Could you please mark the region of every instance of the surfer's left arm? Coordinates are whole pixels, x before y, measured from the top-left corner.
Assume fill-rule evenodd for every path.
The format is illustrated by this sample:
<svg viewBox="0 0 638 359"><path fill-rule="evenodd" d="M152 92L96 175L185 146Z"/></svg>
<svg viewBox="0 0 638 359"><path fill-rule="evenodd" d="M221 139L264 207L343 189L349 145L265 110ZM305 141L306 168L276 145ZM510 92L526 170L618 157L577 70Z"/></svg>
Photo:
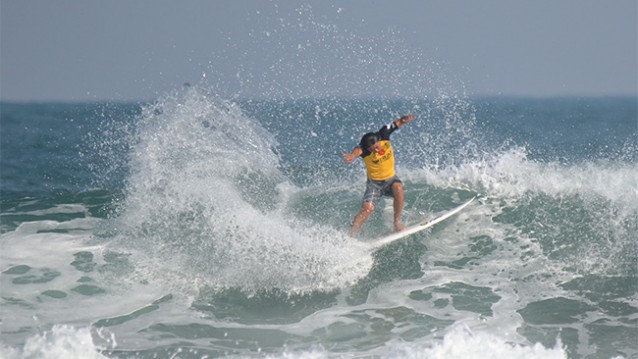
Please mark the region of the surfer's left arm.
<svg viewBox="0 0 638 359"><path fill-rule="evenodd" d="M416 116L414 115L405 115L394 121L394 122L397 127L398 128L405 124L409 123L414 120Z"/></svg>

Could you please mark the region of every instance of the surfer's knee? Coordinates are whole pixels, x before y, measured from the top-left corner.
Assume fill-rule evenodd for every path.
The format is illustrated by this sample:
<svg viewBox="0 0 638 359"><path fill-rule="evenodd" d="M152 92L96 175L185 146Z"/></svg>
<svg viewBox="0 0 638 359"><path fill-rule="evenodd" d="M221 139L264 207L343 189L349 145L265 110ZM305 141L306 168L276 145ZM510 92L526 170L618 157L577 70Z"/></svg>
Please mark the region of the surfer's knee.
<svg viewBox="0 0 638 359"><path fill-rule="evenodd" d="M403 192L403 185L401 182L397 181L391 185L392 190L395 195Z"/></svg>
<svg viewBox="0 0 638 359"><path fill-rule="evenodd" d="M401 182L394 182L392 185L392 193L394 198L397 199L402 200L403 198L403 186Z"/></svg>
<svg viewBox="0 0 638 359"><path fill-rule="evenodd" d="M364 201L361 208L361 212L365 212L367 214L371 213L374 209L374 203L373 203L369 201Z"/></svg>

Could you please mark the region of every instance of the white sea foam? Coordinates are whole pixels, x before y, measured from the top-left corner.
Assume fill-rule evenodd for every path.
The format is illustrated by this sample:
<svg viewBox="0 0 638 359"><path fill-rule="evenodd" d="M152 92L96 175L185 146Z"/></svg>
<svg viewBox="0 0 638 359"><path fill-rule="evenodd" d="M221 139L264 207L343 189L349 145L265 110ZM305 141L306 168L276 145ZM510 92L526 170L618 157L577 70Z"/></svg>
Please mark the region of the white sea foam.
<svg viewBox="0 0 638 359"><path fill-rule="evenodd" d="M139 261L167 265L156 269L163 272L176 271L190 283L194 281L215 287L236 287L252 290L277 288L289 291L328 290L348 286L369 272L372 260L355 241L348 241L345 235L329 227L307 224L288 215L286 201L295 188L278 169L279 158L275 151L277 144L272 135L254 120L249 118L234 103L217 100L192 87L185 93L168 96L143 111L131 155L132 174L128 180L127 197L120 214L121 237L114 244L145 250L145 257ZM286 187L286 194L279 192Z"/></svg>
<svg viewBox="0 0 638 359"><path fill-rule="evenodd" d="M82 213L86 214L88 212L88 208L84 205L78 204L59 204L61 205L56 205L50 208L39 210L30 211L22 212L23 214L27 214L35 216L43 216L53 214L63 214Z"/></svg>
<svg viewBox="0 0 638 359"><path fill-rule="evenodd" d="M638 202L638 166L632 163L607 161L585 162L579 164L565 165L554 162L539 162L528 159L527 153L524 148L513 148L507 151L496 153L486 159L467 162L435 171L429 170L420 170L410 171L410 177L425 178L428 183L441 188L466 188L484 195L502 198L517 198L527 193L543 193L551 196L570 195L576 194L586 197L594 194L615 203L634 208Z"/></svg>
<svg viewBox="0 0 638 359"><path fill-rule="evenodd" d="M104 245L94 243L91 232L101 222L93 217L59 222L50 220L42 221L24 222L14 231L3 233L0 237L0 284L5 303L0 308L4 340L13 341L24 328L37 328L58 323L81 323L116 316L144 306L166 293L162 290L130 281L122 274L127 272L125 265L104 262ZM59 338L70 330L58 328L44 338ZM129 290L134 285L135 295L121 295Z"/></svg>
<svg viewBox="0 0 638 359"><path fill-rule="evenodd" d="M455 326L446 333L442 341L432 345L411 345L401 344L395 345L389 344L388 354L383 356L389 358L443 358L447 359L464 358L485 358L510 359L515 358L528 359L532 358L547 359L562 359L568 357L559 339L554 348L547 348L539 343L527 346L509 343L495 334L477 333L463 326Z"/></svg>
<svg viewBox="0 0 638 359"><path fill-rule="evenodd" d="M387 343L384 347L372 350L366 354L382 358L419 358L464 359L468 358L503 359L564 359L568 357L559 339L553 348L547 348L539 343L527 345L512 344L497 335L473 332L469 328L458 325L450 329L441 340L426 344L399 342L398 341ZM268 356L268 358L305 359L330 358L334 355L320 346L307 351L288 351L278 355ZM362 355L359 351L356 355Z"/></svg>
<svg viewBox="0 0 638 359"><path fill-rule="evenodd" d="M50 220L26 222L21 223L15 231L3 233L0 237L0 249L4 269L9 265L17 265L24 264L36 267L40 266L59 267L71 258L73 253L86 248L86 243L91 235L91 231L99 221L94 218L86 218L60 222ZM57 231L61 231L69 233L54 233Z"/></svg>
<svg viewBox="0 0 638 359"><path fill-rule="evenodd" d="M108 358L99 352L104 348L95 344L93 335L98 336L110 343L111 347L115 345L114 337L108 334L104 331L92 331L89 327L77 328L66 325L55 325L49 330L39 334L36 334L28 338L22 347L12 347L4 344L0 344L0 357L8 359L48 359L71 358L96 359Z"/></svg>

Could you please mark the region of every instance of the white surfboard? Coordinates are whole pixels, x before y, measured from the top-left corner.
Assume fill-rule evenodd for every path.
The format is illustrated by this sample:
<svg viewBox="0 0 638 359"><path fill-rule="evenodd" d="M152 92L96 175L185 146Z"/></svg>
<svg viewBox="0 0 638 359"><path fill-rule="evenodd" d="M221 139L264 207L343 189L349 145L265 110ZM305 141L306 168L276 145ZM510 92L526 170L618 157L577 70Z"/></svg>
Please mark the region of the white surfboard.
<svg viewBox="0 0 638 359"><path fill-rule="evenodd" d="M475 197L462 204L450 210L445 212L433 219L429 220L425 219L418 223L410 226L405 229L374 240L369 242L368 243L372 249L380 247L402 238L426 229L451 217L461 211L474 201Z"/></svg>

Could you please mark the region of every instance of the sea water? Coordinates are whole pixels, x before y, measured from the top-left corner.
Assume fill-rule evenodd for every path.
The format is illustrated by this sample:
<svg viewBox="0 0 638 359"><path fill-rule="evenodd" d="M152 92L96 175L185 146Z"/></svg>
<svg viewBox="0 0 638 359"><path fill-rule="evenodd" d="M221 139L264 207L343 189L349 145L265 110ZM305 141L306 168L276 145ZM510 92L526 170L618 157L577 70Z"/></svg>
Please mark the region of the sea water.
<svg viewBox="0 0 638 359"><path fill-rule="evenodd" d="M0 357L9 358L210 358L219 356L290 358L362 357L399 358L638 358L638 121L636 98L485 98L439 97L416 99L225 99L199 85L169 93L150 103L1 104ZM340 153L351 151L361 136L409 112L417 119L392 134L398 173L405 185L405 224L436 214L477 195L479 200L457 216L430 229L371 252L365 241L392 231L392 201L381 202L356 239L348 237L349 225L360 206L365 183L363 162L344 164Z"/></svg>

